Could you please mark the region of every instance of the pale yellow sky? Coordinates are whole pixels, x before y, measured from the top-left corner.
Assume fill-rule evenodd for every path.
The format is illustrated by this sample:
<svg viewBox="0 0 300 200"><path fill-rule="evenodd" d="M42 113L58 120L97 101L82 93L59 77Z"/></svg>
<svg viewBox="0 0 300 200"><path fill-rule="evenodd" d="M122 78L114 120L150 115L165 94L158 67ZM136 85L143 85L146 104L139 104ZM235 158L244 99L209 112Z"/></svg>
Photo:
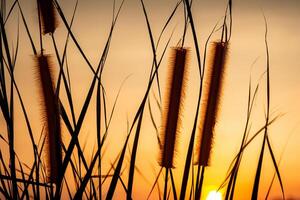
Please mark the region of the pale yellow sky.
<svg viewBox="0 0 300 200"><path fill-rule="evenodd" d="M295 0L281 1L253 1L235 0L233 4L233 29L231 42L220 116L215 133L215 138L211 166L207 170L204 186L204 196L211 190L217 188L222 181L231 161L239 147L246 118L246 111L249 77L252 76L253 88L265 70L264 22L262 11L268 20L269 33L268 38L270 52L271 98L271 115L285 114L270 127L270 136L277 159L284 152L280 167L287 196L299 197L300 179L298 172L300 168L298 145L300 141L300 105L299 101L300 93L300 48L300 29L298 25L300 21L300 2ZM126 0L115 30L103 77L107 93L109 113L119 88L126 77L130 75L122 88L108 138L107 151L104 160L108 163L114 160L121 148L126 136L127 120L132 121L146 88L152 61L152 53L146 25L139 0ZM96 65L104 47L112 17L112 2L108 1L85 0L79 1L78 10L72 30L92 64ZM15 78L20 89L37 139L42 126L41 122L39 96L33 66L33 58L24 26L20 23L20 50L15 73ZM190 29L187 34L186 46L191 48L189 71L183 117L182 134L179 141L176 159L177 167L174 171L177 190L179 191L188 141L191 131L196 105L199 81L196 62L196 57ZM143 170L150 184L136 174L133 197L138 200L146 197L155 178L153 168L158 172L158 149L155 133L150 121L149 112L146 110L137 156L137 166ZM226 4L225 0L198 1L193 2L193 14L202 54L204 43L214 25L223 16ZM73 96L77 118L93 75L70 40L68 55ZM237 199L249 199L251 193L262 137L258 137L245 152L237 185ZM155 40L156 40L165 21L175 5L176 0L152 1L145 1ZM90 158L95 139L95 99L94 97L80 136L82 145L86 139L90 148L86 149L86 155ZM16 140L16 152L27 164L33 158L24 149L24 145L30 145L22 114L16 114L16 129L18 133ZM265 98L265 87L266 81L263 77L260 81L261 86L257 98L251 123L251 135L264 124ZM183 7L181 6L164 35L162 42L164 44L174 29L174 33L170 45L175 46L181 37L183 29ZM38 33L36 15L36 6L33 0L26 0L21 3L37 48L38 46ZM267 156L264 163L260 194L263 199L274 171L270 158ZM8 25L10 44L16 45L17 14L14 13ZM163 97L165 93L166 74L170 50L168 51L159 70ZM61 22L55 34L61 53L66 35L64 26ZM62 7L69 20L75 1L62 1ZM50 36L44 38L46 53L54 54ZM280 196L279 184L276 180L270 197ZM2 115L0 115L0 132L6 133ZM115 199L123 199L124 193L119 187ZM160 125L159 112L155 112L156 120ZM221 36L217 32L212 39L216 40ZM17 102L16 113L20 113L20 108ZM162 45L157 53L161 56ZM69 137L65 134L64 138L67 142ZM285 151L284 146L289 138ZM126 164L128 170L129 159ZM251 66L256 59L256 63Z"/></svg>

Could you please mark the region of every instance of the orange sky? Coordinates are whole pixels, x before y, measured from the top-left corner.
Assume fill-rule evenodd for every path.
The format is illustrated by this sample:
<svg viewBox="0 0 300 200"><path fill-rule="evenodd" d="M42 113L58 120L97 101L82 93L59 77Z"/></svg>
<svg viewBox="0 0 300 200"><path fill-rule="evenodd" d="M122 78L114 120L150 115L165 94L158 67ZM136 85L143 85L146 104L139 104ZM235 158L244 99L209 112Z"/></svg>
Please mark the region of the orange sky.
<svg viewBox="0 0 300 200"><path fill-rule="evenodd" d="M207 171L204 186L204 196L211 190L216 189L225 177L228 167L240 144L245 123L249 77L252 76L253 88L265 70L264 22L262 12L263 11L268 21L269 33L268 39L270 51L271 89L271 116L285 114L270 127L270 137L277 160L283 152L280 168L287 196L300 198L300 177L298 173L300 166L298 147L300 140L300 104L298 100L300 96L300 51L299 47L300 41L299 15L300 4L298 0L272 1L247 0L249 1L233 1L233 28L225 85L222 98L221 114L215 132L215 138L211 164ZM111 109L119 88L126 77L130 75L122 89L110 130L104 162L111 163L121 148L126 136L127 124L126 120L132 121L146 88L152 61L152 53L146 25L141 6L138 0L126 0L115 30L103 77L107 93L109 111ZM108 1L85 0L80 1L73 28L75 34L92 64L96 65L103 49L110 27L112 2ZM22 23L20 29L20 50L15 73L15 78L23 96L37 139L42 126L41 123L39 98L33 66L32 52ZM175 178L179 192L184 160L191 131L196 105L199 78L197 70L195 51L193 47L192 36L189 29L187 37L186 46L191 48L186 97L184 105L183 122L176 160ZM140 176L136 175L133 199L145 199L155 178L153 165L158 173L157 157L159 153L154 130L147 110L137 154L137 166L142 169L150 184ZM193 1L193 13L201 50L208 35L217 21L222 18L226 4L225 0L213 0L209 1ZM71 41L67 52L76 114L81 108L92 74ZM258 137L245 152L238 181L236 199L250 199L262 137ZM145 1L154 36L156 40L164 23L175 5L176 0L154 1ZM87 140L90 148L86 149L86 155L90 159L95 141L95 104L93 100L80 136L82 144ZM266 81L265 77L260 80L261 85L255 105L252 120L251 135L264 124L265 98L265 87ZM24 145L30 145L22 115L16 114L16 129L18 133L16 139L17 153L27 164L32 158L28 152L24 150ZM174 29L174 34L171 41L171 46L175 46L180 39L183 28L183 9L181 6L163 37L163 45ZM20 1L36 44L38 45L38 33L36 15L36 6L33 0ZM268 155L264 163L260 194L264 198L274 170ZM8 27L8 35L12 45L16 45L16 26L17 14L14 13ZM169 54L169 50L159 70L163 96L165 92L166 75ZM66 33L64 26L61 22L55 34L61 51ZM61 1L66 16L70 17L75 1ZM276 179L272 192L271 197L280 197L279 183ZM46 52L53 54L53 49L50 37L46 37L45 44ZM0 132L6 133L3 118L0 114ZM119 187L115 199L123 199L124 193ZM160 125L159 112L155 112L156 120ZM217 32L212 39L216 40L221 36ZM16 113L20 113L20 107L17 103ZM161 46L157 55L163 50ZM63 139L68 140L67 134ZM256 64L251 65L257 59Z"/></svg>

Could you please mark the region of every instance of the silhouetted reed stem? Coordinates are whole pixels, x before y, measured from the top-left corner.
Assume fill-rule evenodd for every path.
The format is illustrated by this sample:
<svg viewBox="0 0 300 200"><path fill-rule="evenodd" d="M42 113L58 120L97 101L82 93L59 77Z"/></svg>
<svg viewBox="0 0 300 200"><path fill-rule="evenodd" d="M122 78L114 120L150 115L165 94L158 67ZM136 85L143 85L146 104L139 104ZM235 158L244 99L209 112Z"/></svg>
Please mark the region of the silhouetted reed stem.
<svg viewBox="0 0 300 200"><path fill-rule="evenodd" d="M196 187L195 198L196 200L200 199L202 191L202 187L204 180L205 170L205 166L202 166L198 165L198 175L200 175L200 181L198 178L196 182Z"/></svg>
<svg viewBox="0 0 300 200"><path fill-rule="evenodd" d="M52 70L49 61L49 56L41 54L37 58L37 68L38 80L40 88L44 118L47 127L46 132L47 146L47 150L46 155L48 160L49 180L52 183L56 183L59 175L59 170L61 170L62 164L61 138L61 134L60 119L59 112L58 99L55 94L53 83Z"/></svg>
<svg viewBox="0 0 300 200"><path fill-rule="evenodd" d="M164 192L164 196L163 200L167 200L168 186L167 182L168 184L168 174L169 168L165 168L166 174L165 175L165 179Z"/></svg>

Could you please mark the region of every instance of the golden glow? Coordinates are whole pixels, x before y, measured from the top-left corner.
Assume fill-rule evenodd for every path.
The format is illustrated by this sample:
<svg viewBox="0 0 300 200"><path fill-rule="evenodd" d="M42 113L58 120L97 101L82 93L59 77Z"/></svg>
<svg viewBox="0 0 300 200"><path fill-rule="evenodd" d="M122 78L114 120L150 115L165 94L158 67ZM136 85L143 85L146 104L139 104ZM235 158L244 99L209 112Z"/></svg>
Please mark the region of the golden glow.
<svg viewBox="0 0 300 200"><path fill-rule="evenodd" d="M222 194L219 192L215 190L211 191L210 191L206 199L207 200L222 200Z"/></svg>
<svg viewBox="0 0 300 200"><path fill-rule="evenodd" d="M205 177L202 190L202 199L225 199L225 192L221 191L222 195L215 191L226 177L228 169L240 146L246 122L249 78L251 74L252 95L258 82L259 87L250 120L251 126L250 137L265 124L266 91L265 72L266 65L264 36L265 32L264 22L261 9L263 9L269 25L268 43L270 47L271 109L271 118L284 113L284 117L279 117L269 128L272 144L276 159L285 149L280 167L287 197L299 198L300 179L295 174L300 168L299 154L300 132L300 60L298 56L300 52L300 26L297 26L300 18L300 1L288 0L283 3L277 0L266 0L259 3L255 1L236 1L233 6L237 12L233 13L232 37L226 74L219 119L215 131L210 165L205 172ZM142 7L139 1L125 1L113 33L111 46L103 72L103 85L106 91L107 115L112 114L112 107L120 87L126 78L113 114L106 141L103 146L102 169L103 174L110 174L111 164L118 158L127 137L127 125L132 123L146 91L153 60L153 52ZM110 30L113 1L91 1L79 3L72 28L78 42L94 68L96 68ZM190 47L189 68L181 127L175 159L174 177L176 190L180 191L187 153L195 118L200 82L196 51L191 31L188 29L185 45ZM24 26L20 25L20 43L15 69L15 80L25 105L35 141L38 142L43 128L43 121L40 116L40 97L35 74L33 70L34 64L30 41ZM160 169L158 161L160 151L155 130L146 104L137 151L136 166L142 173L134 173L133 199L145 199L149 193ZM71 39L67 49L70 82L76 123L94 76ZM200 48L201 60L203 60L203 48L208 37L218 20L222 18L227 1L194 1L193 6L193 15ZM239 172L234 197L238 199L250 199L263 137L262 132L245 149ZM31 141L23 112L14 89L16 103L14 109L15 151L22 163L32 166L34 159ZM81 147L86 146L84 154L89 164L94 156L97 145L96 110L96 91L94 91L78 137ZM155 42L172 11L177 1L165 1L153 0L145 2ZM169 46L175 46L182 37L184 26L184 8L182 3L162 36L157 53L158 60L170 36L173 33ZM36 49L40 52L36 1L28 0L21 3ZM264 198L274 172L274 167L268 151L262 172L259 199ZM11 51L15 49L17 41L19 9L14 9L6 25ZM149 96L154 119L158 129L162 128L160 107L156 103L155 97L160 98L155 80ZM164 100L170 49L168 48L159 68L159 79L162 97ZM50 35L43 36L45 53L53 56L55 81L58 80L60 69ZM59 17L59 24L55 33L60 57L62 55L68 31ZM67 18L71 17L76 1L60 1ZM61 102L70 118L71 111L63 84L60 93ZM9 149L7 143L0 138L0 150L6 162L9 166ZM8 139L6 121L0 108L0 135ZM276 199L281 197L279 181L275 181L269 199ZM73 175L69 164L66 177L70 182L71 194L76 194L76 186L73 181ZM70 142L71 135L63 122L62 124L62 139L67 146ZM130 158L136 129L136 125L129 140L125 158ZM122 185L118 183L115 194L115 199L123 199L125 195ZM129 168L127 160L122 169L124 181L128 179ZM106 133L104 119L101 114L101 136ZM103 197L110 186L110 178L103 186ZM220 38L220 30L212 35L211 42ZM155 189L150 198L157 199L160 190ZM158 181L161 187L165 183L162 174ZM190 176L186 188L191 188L193 180ZM8 8L13 4L14 0L8 0ZM11 82L9 76L6 72L7 82ZM198 128L195 141L199 139ZM196 172L198 166L193 166Z"/></svg>

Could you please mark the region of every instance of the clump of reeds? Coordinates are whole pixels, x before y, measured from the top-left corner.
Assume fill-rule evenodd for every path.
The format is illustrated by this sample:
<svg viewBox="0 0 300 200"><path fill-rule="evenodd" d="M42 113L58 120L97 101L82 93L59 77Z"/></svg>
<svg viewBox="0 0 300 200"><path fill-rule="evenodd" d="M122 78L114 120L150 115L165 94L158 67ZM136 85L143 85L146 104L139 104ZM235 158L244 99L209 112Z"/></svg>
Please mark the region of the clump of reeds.
<svg viewBox="0 0 300 200"><path fill-rule="evenodd" d="M200 134L200 138L198 148L198 158L195 164L198 164L202 166L208 166L212 147L213 137L214 128L216 123L219 111L220 98L221 94L224 76L224 72L226 67L226 62L228 47L228 42L214 42L212 46L211 55L211 60L210 64L207 68L207 75L205 90L205 100L203 101L199 129Z"/></svg>
<svg viewBox="0 0 300 200"><path fill-rule="evenodd" d="M184 94L186 74L187 70L187 63L188 49L180 47L177 47L172 49L171 59L168 84L167 85L167 90L168 92L165 104L166 105L165 110L163 113L163 125L161 133L162 144L161 151L160 165L166 168L170 168L174 167L173 162L174 155L176 143L177 138L180 126L180 120L181 106Z"/></svg>
<svg viewBox="0 0 300 200"><path fill-rule="evenodd" d="M41 16L41 20L43 29L43 34L45 34L49 33L53 34L57 26L57 21L54 6L52 0L37 0L39 13L39 16Z"/></svg>
<svg viewBox="0 0 300 200"><path fill-rule="evenodd" d="M53 81L53 77L52 68L51 64L49 60L51 56L42 54L37 56L36 60L37 62L36 68L38 80L39 85L41 94L41 99L46 129L46 134L47 146L46 151L47 149L46 155L48 163L47 167L48 169L48 176L50 182L55 183L59 175L59 170L61 170L62 162L61 139L61 131L59 109L58 98L55 93Z"/></svg>

